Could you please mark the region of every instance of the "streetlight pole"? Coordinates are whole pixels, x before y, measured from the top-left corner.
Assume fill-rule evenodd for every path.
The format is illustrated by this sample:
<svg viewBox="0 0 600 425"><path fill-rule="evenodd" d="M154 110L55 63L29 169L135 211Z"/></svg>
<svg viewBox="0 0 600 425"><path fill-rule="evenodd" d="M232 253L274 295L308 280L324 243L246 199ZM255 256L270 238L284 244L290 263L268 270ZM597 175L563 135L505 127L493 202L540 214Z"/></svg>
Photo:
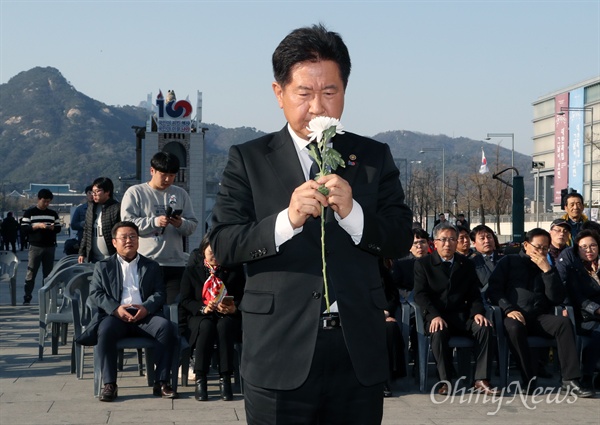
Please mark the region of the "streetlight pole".
<svg viewBox="0 0 600 425"><path fill-rule="evenodd" d="M442 191L442 211L444 214L446 205L445 202L445 149L446 148L443 147L439 148L422 148L420 151L421 154L428 152L441 151L442 153L442 186L443 184Z"/></svg>
<svg viewBox="0 0 600 425"><path fill-rule="evenodd" d="M591 214L592 202L592 198L593 190L592 192L593 180L593 147L597 147L594 142L594 135L593 130L594 120L593 111L593 107L561 107L561 111L558 115L565 115L565 111L572 111L585 112L589 111L591 113L590 132L590 171L589 194L589 200L590 212ZM584 140L585 138L585 130L584 131ZM585 128L585 123L583 127Z"/></svg>
<svg viewBox="0 0 600 425"><path fill-rule="evenodd" d="M508 137L512 138L511 139L511 167L515 168L514 167L514 133L487 133L486 141L487 140L491 140L491 138Z"/></svg>

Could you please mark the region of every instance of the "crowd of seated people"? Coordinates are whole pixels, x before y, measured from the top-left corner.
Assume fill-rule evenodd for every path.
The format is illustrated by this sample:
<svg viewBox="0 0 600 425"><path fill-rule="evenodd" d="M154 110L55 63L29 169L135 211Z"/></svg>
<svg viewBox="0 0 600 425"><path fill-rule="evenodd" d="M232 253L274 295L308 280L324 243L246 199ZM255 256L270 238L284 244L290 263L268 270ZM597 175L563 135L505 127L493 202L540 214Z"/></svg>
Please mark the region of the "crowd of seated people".
<svg viewBox="0 0 600 425"><path fill-rule="evenodd" d="M504 256L493 229L485 225L474 226L471 231L461 225L455 226L444 220L434 227L432 233L436 250L451 248L449 275L436 274L435 269L444 266L445 261L429 261L422 258L431 253L429 249L431 241L427 232L418 226L413 229L414 241L408 256L391 261L391 282L399 293L401 302L414 301L415 263L419 263L421 292L429 295L439 290L442 298L449 296L453 274L464 268L463 258L472 263L477 275L476 283L486 305L498 306L501 312L509 350L521 373L520 387L531 395L540 385L536 377L550 377L543 366L549 362L548 349L529 350L527 336L540 336L557 340L554 355L559 359L562 389L583 398L593 396L600 385L600 278L598 267L600 236L600 224L588 220L583 214L580 196L570 198L572 213L553 221L548 230L538 228L528 231L519 251ZM431 297L421 297L419 304L427 321L426 331L432 336L448 325L443 312L422 301ZM490 395L492 390L488 375L481 372L473 389ZM441 347L433 357L447 363L437 367L443 371L450 365ZM475 316L475 310L462 319L467 330ZM409 352L415 349L416 339L410 338ZM445 229L443 244L435 235ZM563 314L554 314L564 306ZM573 318L569 317L568 311L573 311ZM445 372L445 380L452 374Z"/></svg>

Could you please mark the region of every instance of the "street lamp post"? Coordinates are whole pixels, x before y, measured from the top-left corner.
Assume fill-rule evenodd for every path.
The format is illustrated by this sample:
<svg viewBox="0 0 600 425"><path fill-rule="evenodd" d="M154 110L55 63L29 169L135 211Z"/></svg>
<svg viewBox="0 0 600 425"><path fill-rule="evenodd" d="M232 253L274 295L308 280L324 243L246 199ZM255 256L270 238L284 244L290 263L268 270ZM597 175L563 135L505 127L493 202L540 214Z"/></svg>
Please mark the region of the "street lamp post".
<svg viewBox="0 0 600 425"><path fill-rule="evenodd" d="M510 137L511 139L511 167L515 168L514 167L514 133L487 133L486 141L487 140L491 140L491 138Z"/></svg>
<svg viewBox="0 0 600 425"><path fill-rule="evenodd" d="M442 212L445 212L445 206L446 208L445 199L445 149L446 148L443 147L439 148L422 148L420 151L421 154L428 152L441 151L442 153L442 208Z"/></svg>
<svg viewBox="0 0 600 425"><path fill-rule="evenodd" d="M594 135L593 130L594 120L593 111L593 107L561 107L561 111L558 115L565 115L565 111L574 111L585 112L589 111L591 113L590 132L590 170L589 193L589 199L590 213L592 206L592 202L593 170L593 147L598 147L594 142ZM584 139L585 137L585 130L584 132Z"/></svg>

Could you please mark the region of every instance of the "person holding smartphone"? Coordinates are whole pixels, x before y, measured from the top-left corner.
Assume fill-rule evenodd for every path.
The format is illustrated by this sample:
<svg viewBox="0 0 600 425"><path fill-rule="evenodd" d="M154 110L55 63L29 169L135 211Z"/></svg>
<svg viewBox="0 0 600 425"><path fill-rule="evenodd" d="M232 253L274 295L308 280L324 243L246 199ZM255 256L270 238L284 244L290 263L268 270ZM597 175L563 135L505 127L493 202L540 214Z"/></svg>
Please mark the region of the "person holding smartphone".
<svg viewBox="0 0 600 425"><path fill-rule="evenodd" d="M188 255L184 250L182 238L189 237L195 232L198 224L189 195L185 190L175 184L180 167L180 162L177 156L168 152L160 151L153 155L150 164L150 181L131 186L123 195L120 214L122 220L134 222L138 227L140 232L139 253L159 263L163 274L167 293L167 304L177 303L180 290L180 283L184 269L188 261Z"/></svg>
<svg viewBox="0 0 600 425"><path fill-rule="evenodd" d="M221 398L225 401L234 400L231 385L231 376L233 368L234 343L241 338L241 315L238 309L243 293L245 279L242 267L228 268L220 266L217 262L206 234L199 248L191 254L189 263L184 272L181 284L181 306L187 316L187 327L186 334L190 344L194 349L194 371L196 375L195 399L199 401L208 401L207 379L213 348L216 340L218 348Z"/></svg>

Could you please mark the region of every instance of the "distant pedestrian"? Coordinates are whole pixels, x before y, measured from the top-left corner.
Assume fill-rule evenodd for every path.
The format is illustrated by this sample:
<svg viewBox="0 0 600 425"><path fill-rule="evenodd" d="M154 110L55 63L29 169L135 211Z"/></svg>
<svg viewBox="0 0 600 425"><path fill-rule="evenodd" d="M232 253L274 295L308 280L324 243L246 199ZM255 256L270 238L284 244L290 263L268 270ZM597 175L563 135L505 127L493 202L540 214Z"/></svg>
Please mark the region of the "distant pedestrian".
<svg viewBox="0 0 600 425"><path fill-rule="evenodd" d="M41 189L38 193L38 201L36 206L30 208L24 213L22 230L28 233L30 246L28 260L28 266L25 280L24 297L24 305L30 304L35 283L35 279L40 266L42 264L43 278L47 277L51 271L54 265L54 261L56 242L56 234L60 233L61 229L61 225L58 214L55 211L48 208L53 196L52 192L47 189Z"/></svg>
<svg viewBox="0 0 600 425"><path fill-rule="evenodd" d="M16 254L16 246L17 236L19 225L17 221L13 216L13 212L8 212L6 217L2 223L1 226L2 239L5 250L9 251L9 245L12 245L12 252Z"/></svg>
<svg viewBox="0 0 600 425"><path fill-rule="evenodd" d="M27 233L24 229L23 224L23 220L22 216L19 220L19 226L18 230L20 246L20 250L23 251L23 250L28 248L28 237Z"/></svg>

